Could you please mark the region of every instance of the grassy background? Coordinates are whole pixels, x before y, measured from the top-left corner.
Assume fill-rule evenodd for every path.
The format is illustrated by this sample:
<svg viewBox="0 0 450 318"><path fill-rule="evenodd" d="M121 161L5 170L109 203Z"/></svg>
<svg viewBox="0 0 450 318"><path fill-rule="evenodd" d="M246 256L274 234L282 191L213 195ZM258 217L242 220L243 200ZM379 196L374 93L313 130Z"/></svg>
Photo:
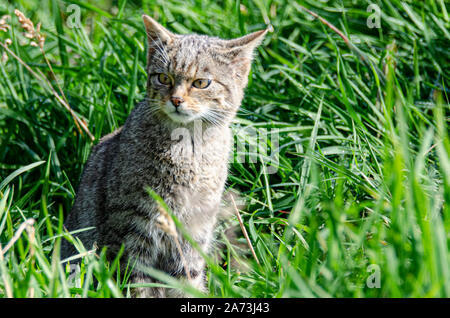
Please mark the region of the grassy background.
<svg viewBox="0 0 450 318"><path fill-rule="evenodd" d="M225 1L176 0L164 1L9 0L0 2L0 15L11 14L11 29L0 33L0 41L12 40L11 49L35 71L40 71L54 83L59 82L71 107L85 121L96 140L93 144L86 134L79 133L71 116L52 95L41 80L36 79L13 57L0 65L0 240L4 253L0 253L0 297L68 297L77 295L95 297L129 296L125 273L113 274L117 263L107 264L102 255L85 255L77 289L67 284L67 270L59 264L58 247L61 241L63 216L69 212L82 169L92 147L100 137L121 126L135 103L143 99L145 92L145 42L141 14L145 12L179 34L194 32L230 38L273 25L274 31L269 33L257 53L243 105L233 127L251 126L279 133L279 149L269 142L269 152L279 151L279 167L275 174L267 174L267 161L232 163L228 186L241 192L246 201L241 214L260 263L256 263L249 251L240 252L230 246L220 230L217 239L228 247L220 250L224 258L208 260L208 296L225 297L450 297L450 142L448 132L449 113L450 45L449 3L444 0L405 1L393 0L373 0L287 1L281 0ZM41 20L47 55L56 74L54 79L38 48L30 47L13 13L17 7L36 23ZM368 28L367 20L373 12L367 10L370 3L376 3L381 10L380 28ZM168 276L151 271L165 285L185 289L197 296L202 296ZM350 44L329 27L303 10L302 5L330 22L350 40ZM80 7L81 27L70 28L72 17L71 3ZM231 261L232 255L249 264L245 272ZM29 218L36 220L33 226L20 227ZM97 288L93 284L93 276L100 282ZM239 232L239 241L245 244L244 236Z"/></svg>

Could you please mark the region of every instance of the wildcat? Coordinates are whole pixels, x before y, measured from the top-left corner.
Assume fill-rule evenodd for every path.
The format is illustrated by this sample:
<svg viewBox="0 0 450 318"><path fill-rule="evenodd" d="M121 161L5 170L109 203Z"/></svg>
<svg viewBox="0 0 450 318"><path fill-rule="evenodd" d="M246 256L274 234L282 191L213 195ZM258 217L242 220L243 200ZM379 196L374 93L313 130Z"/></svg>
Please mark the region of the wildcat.
<svg viewBox="0 0 450 318"><path fill-rule="evenodd" d="M154 282L142 268L151 267L161 270L175 277L188 278L193 286L205 290L204 260L190 244L181 238L180 244L185 260L184 265L172 238L155 225L159 212L157 204L148 194L146 187L152 188L163 199L205 253L209 252L227 176L228 162L232 141L230 125L241 103L249 74L253 51L261 42L267 30L258 31L236 39L228 40L202 35L179 35L171 32L148 16L142 15L148 39L147 72L147 98L133 109L123 127L102 138L94 148L85 166L72 210L65 221L65 227L70 231L91 227L95 228L75 234L88 250L95 244L99 247L107 247L107 257L112 260L123 244L125 250L120 263L127 263L126 259L135 264L129 282L134 283L145 283ZM162 288L139 287L132 290L132 297L171 297L184 296L175 290ZM78 254L73 246L64 240L60 257L65 258Z"/></svg>

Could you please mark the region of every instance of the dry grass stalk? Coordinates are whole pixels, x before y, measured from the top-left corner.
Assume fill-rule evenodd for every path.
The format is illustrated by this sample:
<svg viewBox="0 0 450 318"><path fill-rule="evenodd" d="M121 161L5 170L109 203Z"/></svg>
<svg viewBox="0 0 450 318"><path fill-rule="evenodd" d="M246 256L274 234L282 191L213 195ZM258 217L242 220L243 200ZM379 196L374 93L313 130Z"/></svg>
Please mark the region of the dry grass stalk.
<svg viewBox="0 0 450 318"><path fill-rule="evenodd" d="M331 23L316 13L310 10L299 4L295 3L294 4L294 5L297 9L302 10L306 12L315 18L332 30L342 38L347 46L354 52L358 55L362 62L366 63L369 67L371 66L368 58L365 53L364 53L355 46L346 35L335 26ZM377 74L383 78L383 73L379 72L376 68Z"/></svg>
<svg viewBox="0 0 450 318"><path fill-rule="evenodd" d="M29 231L28 227L29 228L34 226L35 220L30 218L31 219L28 219L20 225L18 229L15 233L14 235L4 248L0 251L1 256L0 256L2 259L4 254L5 255L7 251L11 248L20 237L23 231L25 230ZM30 232L28 232L30 240L30 245L34 245L34 227L32 231L31 229ZM34 249L33 247L32 252L34 255Z"/></svg>
<svg viewBox="0 0 450 318"><path fill-rule="evenodd" d="M242 231L253 256L259 266L260 262L259 261L252 245L249 237L244 225L238 209L234 199L233 196L230 196L231 200L233 204L235 213L237 217Z"/></svg>
<svg viewBox="0 0 450 318"><path fill-rule="evenodd" d="M10 26L7 22L8 19L9 21L11 17L8 15L3 15L0 19L0 31L7 32L10 28Z"/></svg>
<svg viewBox="0 0 450 318"><path fill-rule="evenodd" d="M5 15L0 18L0 31L7 32L10 28L10 26L7 22L7 20L10 20L10 16L9 15ZM8 59L8 56L6 52L3 52L0 61L1 59L1 63L6 63ZM6 39L5 41L5 45L8 46L12 44L12 43L11 39Z"/></svg>
<svg viewBox="0 0 450 318"><path fill-rule="evenodd" d="M20 11L16 9L14 12L15 14L18 18L19 22L24 30L25 30L24 36L28 38L33 40L33 39L37 41L37 43L33 41L29 44L36 47L38 46L42 49L43 49L45 41L45 36L40 33L41 22L37 24L36 28L35 28L33 23L30 19L26 18L24 14Z"/></svg>
<svg viewBox="0 0 450 318"><path fill-rule="evenodd" d="M21 63L33 76L40 80L45 82L52 93L61 105L69 111L80 134L83 134L83 131L89 136L92 141L96 139L89 130L85 123L77 116L70 106L61 87L57 81L55 81L59 91L59 95L47 77L38 69L39 75L35 72L19 57L8 48L11 42L8 42L9 38L5 43L0 42L0 46L4 47L5 51L2 57L2 62L7 60L6 52L8 53ZM24 30L24 36L32 41L30 42L30 46L39 47L40 50L48 66L53 77L56 79L56 76L44 50L45 36L40 31L41 27L41 23L38 23L35 28L33 22L29 19L20 11L16 9L14 12L18 19L21 26ZM0 20L0 30L6 31L11 27L5 22L10 16L3 16Z"/></svg>
<svg viewBox="0 0 450 318"><path fill-rule="evenodd" d="M1 62L2 63L6 63L8 60L8 55L6 51L6 50L2 53ZM8 47L8 45L9 47L12 43L11 39L6 39L4 44Z"/></svg>
<svg viewBox="0 0 450 318"><path fill-rule="evenodd" d="M2 275L3 280L4 284L4 287L7 299L8 298L13 298L12 288L11 287L8 281L4 275ZM2 252L2 246L0 242L0 262L3 262L4 260L4 256Z"/></svg>
<svg viewBox="0 0 450 318"><path fill-rule="evenodd" d="M44 51L45 36L40 32L41 22L38 23L35 30L33 23L30 19L26 18L23 13L16 9L15 13L19 20L19 22L24 30L25 30L24 35L27 39L36 40L30 42L30 45L34 47L39 47L44 58L54 78L56 79L56 76L50 63L46 56L45 49ZM67 100L62 89L57 81L55 81L57 85L61 95L66 103L68 104ZM77 126L79 124L76 122Z"/></svg>
<svg viewBox="0 0 450 318"><path fill-rule="evenodd" d="M61 97L56 91L53 87L49 80L44 76L40 70L38 70L39 74L35 72L19 57L4 44L5 43L0 42L0 46L1 46L22 65L37 79L44 82L50 90L50 91L55 97L70 113L74 119L76 124L79 129L79 131L82 135L82 132L79 127L81 127L89 136L93 141L95 138L90 132L86 125L75 113L71 108Z"/></svg>
<svg viewBox="0 0 450 318"><path fill-rule="evenodd" d="M56 76L50 63L47 57L44 49L45 37L40 31L41 24L39 21L35 30L33 22L29 19L20 11L16 9L14 12L18 19L22 27L25 31L24 35L25 37L36 41L31 41L30 45L34 47L39 47L42 54L46 62L55 81L59 91L64 101L63 105L69 110L73 118L79 132L82 134L82 131L80 127L79 121L77 117L71 109L69 104L61 87L56 79ZM93 141L94 138L89 131L86 131ZM53 88L51 84L49 85Z"/></svg>
<svg viewBox="0 0 450 318"><path fill-rule="evenodd" d="M5 293L7 298L13 298L12 288L7 279L4 275L2 275L4 286ZM4 261L4 257L2 251L2 246L0 242L0 262L2 262Z"/></svg>

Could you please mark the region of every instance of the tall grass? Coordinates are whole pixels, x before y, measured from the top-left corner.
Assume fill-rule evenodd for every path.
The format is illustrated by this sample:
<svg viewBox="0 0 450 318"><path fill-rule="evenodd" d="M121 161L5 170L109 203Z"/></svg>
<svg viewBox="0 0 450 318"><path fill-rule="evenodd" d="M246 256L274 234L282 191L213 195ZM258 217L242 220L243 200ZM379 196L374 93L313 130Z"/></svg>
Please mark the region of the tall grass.
<svg viewBox="0 0 450 318"><path fill-rule="evenodd" d="M101 251L82 251L83 264L79 273L69 279L68 269L61 267L58 249L61 239L71 239L62 229L63 218L70 210L82 169L92 147L101 137L122 125L134 104L145 97L145 37L140 17L145 11L177 33L194 32L231 38L272 25L274 31L268 34L255 59L243 105L233 128L254 127L270 135L279 134L279 148L267 138L269 152L280 154L276 173L268 173L269 163L263 160L232 161L228 187L240 191L246 203L240 212L259 264L251 254L244 236L239 234L240 248L229 243L221 229L217 238L226 248L218 250L222 257L208 259L208 294L202 295L163 273L148 269L163 285L184 289L196 296L235 297L450 297L450 142L448 132L449 113L450 43L448 5L444 0L404 1L395 0L359 1L342 0L318 1L255 0L251 1L152 1L20 0L0 3L0 15L11 14L11 27L6 33L0 32L0 40L12 39L11 49L34 70L39 70L55 84L60 83L69 104L95 137L94 143L86 133L80 133L71 114L13 56L0 65L0 232L0 297L128 297L127 273L116 272L118 260L109 264ZM57 78L52 77L39 49L25 45L21 30L13 14L16 7L35 22L42 21L41 31L47 35L45 50ZM369 28L367 22L373 13L366 10L371 3L377 4L381 12L380 28ZM80 8L81 25L73 27L74 12L71 3ZM323 19L317 20L306 8ZM69 280L79 281L77 288ZM248 266L234 266L241 261ZM230 221L238 227L237 218Z"/></svg>

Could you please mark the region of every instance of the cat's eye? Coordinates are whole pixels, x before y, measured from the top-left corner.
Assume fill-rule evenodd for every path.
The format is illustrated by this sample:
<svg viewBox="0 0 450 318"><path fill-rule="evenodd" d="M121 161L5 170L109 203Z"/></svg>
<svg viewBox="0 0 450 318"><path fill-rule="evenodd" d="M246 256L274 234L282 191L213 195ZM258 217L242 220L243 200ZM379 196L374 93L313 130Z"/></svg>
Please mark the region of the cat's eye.
<svg viewBox="0 0 450 318"><path fill-rule="evenodd" d="M160 84L166 85L170 85L172 84L172 80L168 75L163 73L159 73L157 76L157 78Z"/></svg>
<svg viewBox="0 0 450 318"><path fill-rule="evenodd" d="M203 89L207 88L210 85L211 81L212 80L206 79L198 79L194 81L193 80L192 86L196 88Z"/></svg>

